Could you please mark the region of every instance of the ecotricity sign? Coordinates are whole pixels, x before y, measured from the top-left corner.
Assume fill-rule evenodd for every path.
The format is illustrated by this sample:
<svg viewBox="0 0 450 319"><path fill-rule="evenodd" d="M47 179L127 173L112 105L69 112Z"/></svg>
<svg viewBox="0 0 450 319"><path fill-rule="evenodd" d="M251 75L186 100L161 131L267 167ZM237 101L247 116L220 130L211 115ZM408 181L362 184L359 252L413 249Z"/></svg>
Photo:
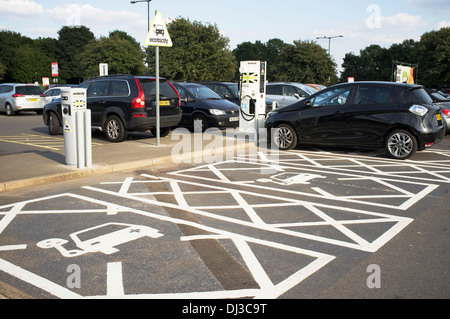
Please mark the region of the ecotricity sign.
<svg viewBox="0 0 450 319"><path fill-rule="evenodd" d="M158 10L154 19L150 30L148 34L146 39L145 44L149 46L159 46L172 47L173 43L168 32L163 18L160 12Z"/></svg>

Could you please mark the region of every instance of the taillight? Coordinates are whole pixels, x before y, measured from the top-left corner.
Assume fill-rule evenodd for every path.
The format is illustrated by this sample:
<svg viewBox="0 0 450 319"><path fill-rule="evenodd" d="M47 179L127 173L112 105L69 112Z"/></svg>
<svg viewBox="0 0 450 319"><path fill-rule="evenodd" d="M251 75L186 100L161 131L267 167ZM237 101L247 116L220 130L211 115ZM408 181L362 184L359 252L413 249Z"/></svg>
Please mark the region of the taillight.
<svg viewBox="0 0 450 319"><path fill-rule="evenodd" d="M13 97L15 98L19 97L23 97L25 95L21 94L14 94Z"/></svg>
<svg viewBox="0 0 450 319"><path fill-rule="evenodd" d="M167 81L176 93L177 93L178 97L178 106L181 107L181 99L180 95L178 91L170 81Z"/></svg>
<svg viewBox="0 0 450 319"><path fill-rule="evenodd" d="M450 117L450 111L446 109L443 109L444 116L445 115Z"/></svg>
<svg viewBox="0 0 450 319"><path fill-rule="evenodd" d="M138 97L133 99L131 107L135 109L138 108L145 108L145 94L142 86L140 82L136 77L135 80L139 91L138 96Z"/></svg>

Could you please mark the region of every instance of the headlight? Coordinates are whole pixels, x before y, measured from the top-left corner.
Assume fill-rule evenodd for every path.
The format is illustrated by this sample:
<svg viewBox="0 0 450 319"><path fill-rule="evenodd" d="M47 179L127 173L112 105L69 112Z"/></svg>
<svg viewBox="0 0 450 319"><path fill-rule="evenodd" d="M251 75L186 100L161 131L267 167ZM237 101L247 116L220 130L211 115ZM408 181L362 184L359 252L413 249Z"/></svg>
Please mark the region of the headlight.
<svg viewBox="0 0 450 319"><path fill-rule="evenodd" d="M425 107L420 105L414 105L408 110L411 112L420 116L424 116L428 111L429 110Z"/></svg>
<svg viewBox="0 0 450 319"><path fill-rule="evenodd" d="M211 114L216 115L223 115L226 113L222 110L218 109L211 109L209 110Z"/></svg>

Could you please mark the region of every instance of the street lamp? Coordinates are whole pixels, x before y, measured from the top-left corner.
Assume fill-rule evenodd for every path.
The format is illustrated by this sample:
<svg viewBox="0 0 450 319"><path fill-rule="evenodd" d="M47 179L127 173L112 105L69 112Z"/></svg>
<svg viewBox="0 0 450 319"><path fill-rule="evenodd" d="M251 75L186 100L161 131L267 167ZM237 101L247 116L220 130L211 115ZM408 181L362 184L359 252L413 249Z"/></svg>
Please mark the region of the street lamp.
<svg viewBox="0 0 450 319"><path fill-rule="evenodd" d="M329 41L329 45L328 52L331 57L331 39L336 38L341 38L344 36L342 35L338 35L340 36L336 36L328 37L326 36L322 37L318 37L315 39L328 39Z"/></svg>
<svg viewBox="0 0 450 319"><path fill-rule="evenodd" d="M150 2L153 0L137 0L135 1L130 1L131 4L134 4L142 2L147 2L148 4L148 33L150 30Z"/></svg>

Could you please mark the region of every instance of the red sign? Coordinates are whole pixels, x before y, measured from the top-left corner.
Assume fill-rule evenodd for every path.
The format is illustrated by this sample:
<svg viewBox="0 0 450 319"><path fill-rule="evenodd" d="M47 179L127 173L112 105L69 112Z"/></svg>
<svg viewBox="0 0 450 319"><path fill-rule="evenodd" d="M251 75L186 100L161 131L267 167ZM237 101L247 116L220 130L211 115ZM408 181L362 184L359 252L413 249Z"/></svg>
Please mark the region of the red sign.
<svg viewBox="0 0 450 319"><path fill-rule="evenodd" d="M52 76L54 77L58 77L59 73L58 75L58 64L57 62L53 62L52 65Z"/></svg>

